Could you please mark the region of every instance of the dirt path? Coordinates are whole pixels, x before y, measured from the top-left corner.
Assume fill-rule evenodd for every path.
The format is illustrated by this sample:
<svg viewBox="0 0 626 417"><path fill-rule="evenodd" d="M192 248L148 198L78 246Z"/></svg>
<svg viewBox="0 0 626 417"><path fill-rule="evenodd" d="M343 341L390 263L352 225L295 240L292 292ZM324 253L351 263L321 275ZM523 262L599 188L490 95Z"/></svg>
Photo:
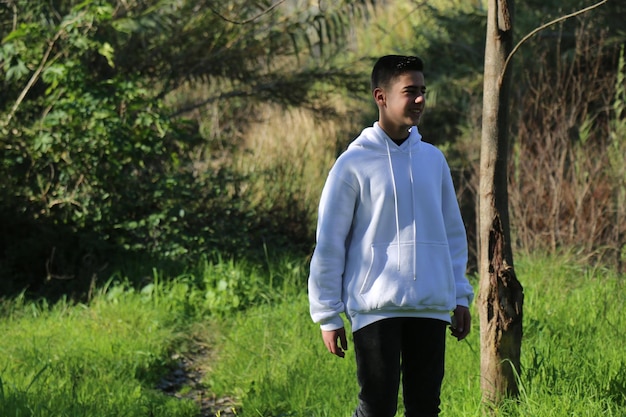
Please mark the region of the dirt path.
<svg viewBox="0 0 626 417"><path fill-rule="evenodd" d="M183 354L177 354L172 357L175 365L172 369L158 384L157 388L169 395L182 399L190 399L196 402L202 411L197 417L236 417L234 400L228 397L222 398L217 398L208 391L206 386L203 385L202 380L206 372L206 364L209 353L208 348L202 346L198 346L190 352Z"/></svg>

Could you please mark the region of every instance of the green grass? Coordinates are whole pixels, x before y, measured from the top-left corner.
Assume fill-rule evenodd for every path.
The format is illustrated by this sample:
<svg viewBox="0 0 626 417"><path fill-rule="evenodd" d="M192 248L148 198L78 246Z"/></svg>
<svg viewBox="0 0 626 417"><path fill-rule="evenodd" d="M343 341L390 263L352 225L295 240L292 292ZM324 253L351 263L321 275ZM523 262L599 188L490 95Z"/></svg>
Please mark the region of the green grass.
<svg viewBox="0 0 626 417"><path fill-rule="evenodd" d="M196 416L196 407L190 402L178 401L152 389L167 363L168 351L181 335L176 333L172 314L141 294L127 291L116 290L96 298L91 305L71 305L63 300L51 308L43 303L24 303L19 300L11 302L10 313L0 323L0 415L5 417L32 416L42 417L117 416Z"/></svg>
<svg viewBox="0 0 626 417"><path fill-rule="evenodd" d="M213 372L208 379L209 385L219 394L234 393L242 400L243 408L241 412L243 416L270 416L289 415L295 411L300 415L323 416L339 416L338 410L347 410L345 404L353 402L356 392L353 375L355 371L354 362L351 349L344 360L332 357L323 347L318 329L309 320L306 295L301 295L274 305L266 305L255 308L228 321L228 332L224 333L219 350L219 359Z"/></svg>
<svg viewBox="0 0 626 417"><path fill-rule="evenodd" d="M525 289L525 331L522 352L521 396L517 401L508 401L495 411L496 416L607 416L626 417L626 354L624 334L624 278L600 269L587 270L568 264L567 259L539 259L531 261L522 260L516 268ZM341 417L351 415L356 404L357 392L354 359L352 351L342 360L328 354L322 344L318 328L310 322L306 297L302 294L284 302L256 307L228 320L225 328L229 328L218 345L219 359L208 381L216 392L236 394L241 402L240 415L244 417L315 416ZM465 342L457 342L451 336L448 340L446 372L442 394L442 416L481 416L485 412L481 405L478 319L474 310L473 331Z"/></svg>
<svg viewBox="0 0 626 417"><path fill-rule="evenodd" d="M62 301L52 306L42 302L28 302L21 298L1 301L0 311L0 417L89 416L197 416L197 407L190 401L169 397L154 388L170 363L171 353L185 351L194 337L210 342L213 348L205 381L214 394L235 397L238 417L333 417L350 416L355 406L357 391L353 350L343 360L328 354L323 346L318 327L310 321L305 290L306 269L303 261L277 257L267 264L263 267L227 261L216 264L203 263L170 280L155 272L150 283L137 291L122 283L111 284L97 292L88 305ZM518 261L517 272L525 288L524 340L522 350L521 396L517 401L505 401L494 414L503 417L532 417L599 416L626 417L626 351L624 347L624 279L607 270L580 267L563 259L525 259ZM465 342L448 339L446 375L442 392L442 417L483 416L480 388L478 320L475 315L472 332Z"/></svg>
<svg viewBox="0 0 626 417"><path fill-rule="evenodd" d="M261 304L299 292L302 285L291 280L304 277L304 262L285 255L271 262L269 253L266 265L253 265L244 261L223 260L218 262L201 261L186 272L171 278L155 270L142 288L136 289L127 283L138 281L116 275L102 288L98 290L89 304L78 304L63 300L51 306L45 301L26 301L23 296L12 300L0 299L0 417L152 416L175 417L198 416L198 407L191 401L176 399L154 389L171 364L172 353L186 350L194 338L211 339L210 331L210 320L230 315L250 305Z"/></svg>

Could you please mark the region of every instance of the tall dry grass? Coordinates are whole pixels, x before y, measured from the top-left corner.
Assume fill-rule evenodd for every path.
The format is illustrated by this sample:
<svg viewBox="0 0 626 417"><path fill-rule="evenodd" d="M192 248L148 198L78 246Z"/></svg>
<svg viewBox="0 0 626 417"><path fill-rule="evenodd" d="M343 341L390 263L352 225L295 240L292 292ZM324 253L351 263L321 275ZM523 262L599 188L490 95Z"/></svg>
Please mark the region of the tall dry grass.
<svg viewBox="0 0 626 417"><path fill-rule="evenodd" d="M574 247L585 253L606 261L620 263L626 224L615 219L624 219L624 207L616 201L615 196L623 195L625 182L619 179L619 171L624 164L611 164L611 160L625 160L626 131L623 127L623 111L616 112L614 105L624 101L618 94L625 86L616 84L616 73L625 71L623 65L618 69L617 56L611 53L604 40L591 37L583 24L577 33L575 49L571 55L561 54L559 50L544 48L538 42L533 47L540 51L534 58L533 70L525 72L523 64L519 70L523 76L525 89L519 89L515 143L510 173L510 209L517 245L530 250L546 250L553 252L563 247Z"/></svg>
<svg viewBox="0 0 626 417"><path fill-rule="evenodd" d="M234 156L236 169L245 176L253 180L248 183L243 191L248 194L252 204L265 212L280 212L281 219L294 222L290 227L301 231L304 235L313 236L319 198L328 172L337 157L358 132L361 127L353 111L341 102L334 107L338 113L331 117L322 117L306 109L290 108L286 109L273 105L267 105L261 108L257 114L258 120L250 124L244 135L245 140Z"/></svg>

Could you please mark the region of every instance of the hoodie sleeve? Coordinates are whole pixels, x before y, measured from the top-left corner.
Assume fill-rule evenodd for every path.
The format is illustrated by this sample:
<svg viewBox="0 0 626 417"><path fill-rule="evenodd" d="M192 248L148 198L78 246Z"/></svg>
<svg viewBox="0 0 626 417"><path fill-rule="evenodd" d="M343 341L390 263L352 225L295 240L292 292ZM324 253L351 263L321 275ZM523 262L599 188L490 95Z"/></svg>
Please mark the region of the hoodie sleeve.
<svg viewBox="0 0 626 417"><path fill-rule="evenodd" d="M320 323L322 330L334 330L344 326L340 313L344 312L344 305L342 298L343 277L346 257L346 245L350 233L357 196L355 188L343 179L336 164L329 174L321 196L318 217L316 248L312 257L308 284L310 308L310 313L314 322Z"/></svg>
<svg viewBox="0 0 626 417"><path fill-rule="evenodd" d="M466 232L460 211L449 167L446 161L443 165L442 186L442 208L445 226L452 264L456 288L456 301L457 305L469 306L473 300L474 296L474 291L465 274L467 265L468 251Z"/></svg>

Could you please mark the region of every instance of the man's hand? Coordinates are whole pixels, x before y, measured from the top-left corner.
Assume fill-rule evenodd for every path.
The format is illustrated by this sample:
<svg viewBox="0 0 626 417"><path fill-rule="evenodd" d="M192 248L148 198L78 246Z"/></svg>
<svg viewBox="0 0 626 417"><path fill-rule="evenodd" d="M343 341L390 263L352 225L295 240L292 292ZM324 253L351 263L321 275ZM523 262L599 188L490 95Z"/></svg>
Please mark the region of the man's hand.
<svg viewBox="0 0 626 417"><path fill-rule="evenodd" d="M455 308L452 319L451 331L453 336L457 338L457 340L461 341L469 334L471 325L471 316L469 308L459 305Z"/></svg>
<svg viewBox="0 0 626 417"><path fill-rule="evenodd" d="M341 328L336 330L326 331L322 330L322 337L325 345L330 353L342 358L346 355L344 351L348 349L347 339L346 337L345 328Z"/></svg>

